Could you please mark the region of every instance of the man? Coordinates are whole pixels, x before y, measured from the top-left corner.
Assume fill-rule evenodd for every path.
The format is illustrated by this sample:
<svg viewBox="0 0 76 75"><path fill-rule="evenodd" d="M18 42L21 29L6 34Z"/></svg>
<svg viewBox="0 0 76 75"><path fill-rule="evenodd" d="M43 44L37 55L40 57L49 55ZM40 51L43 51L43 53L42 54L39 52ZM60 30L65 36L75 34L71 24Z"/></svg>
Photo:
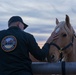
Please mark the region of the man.
<svg viewBox="0 0 76 75"><path fill-rule="evenodd" d="M49 50L49 44L53 38L53 37L48 39L46 43L45 44L41 50L40 48L36 42L35 38L33 37L34 36L28 33L23 31L23 30L27 28L28 25L24 23L21 17L17 16L14 16L10 18L8 22L8 27L10 27L6 30L4 30L0 31L0 45L1 43L0 50L0 75L32 75L31 62L32 64L32 62L29 57L29 51L36 59L40 60L44 60L45 58L46 57L47 57Z"/></svg>

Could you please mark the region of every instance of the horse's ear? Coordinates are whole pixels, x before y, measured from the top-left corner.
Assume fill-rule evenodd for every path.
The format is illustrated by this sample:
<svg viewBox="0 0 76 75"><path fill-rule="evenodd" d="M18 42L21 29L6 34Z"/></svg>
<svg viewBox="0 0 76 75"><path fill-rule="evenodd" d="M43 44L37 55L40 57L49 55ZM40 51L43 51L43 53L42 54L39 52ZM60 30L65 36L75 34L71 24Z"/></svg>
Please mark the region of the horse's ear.
<svg viewBox="0 0 76 75"><path fill-rule="evenodd" d="M56 19L56 24L57 26L59 22L57 18Z"/></svg>
<svg viewBox="0 0 76 75"><path fill-rule="evenodd" d="M70 28L70 20L68 15L66 15L65 21L67 26Z"/></svg>

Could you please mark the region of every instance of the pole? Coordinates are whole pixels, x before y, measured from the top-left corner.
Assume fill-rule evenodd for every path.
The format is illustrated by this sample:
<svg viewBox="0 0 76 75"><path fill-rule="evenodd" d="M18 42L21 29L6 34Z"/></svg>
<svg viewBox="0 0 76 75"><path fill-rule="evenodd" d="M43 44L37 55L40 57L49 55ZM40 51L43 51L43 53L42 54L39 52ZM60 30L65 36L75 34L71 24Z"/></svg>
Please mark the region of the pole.
<svg viewBox="0 0 76 75"><path fill-rule="evenodd" d="M61 62L54 63L44 62L33 62L32 65L33 73L36 74L62 74L62 69ZM76 62L65 62L65 70L66 74L76 74Z"/></svg>

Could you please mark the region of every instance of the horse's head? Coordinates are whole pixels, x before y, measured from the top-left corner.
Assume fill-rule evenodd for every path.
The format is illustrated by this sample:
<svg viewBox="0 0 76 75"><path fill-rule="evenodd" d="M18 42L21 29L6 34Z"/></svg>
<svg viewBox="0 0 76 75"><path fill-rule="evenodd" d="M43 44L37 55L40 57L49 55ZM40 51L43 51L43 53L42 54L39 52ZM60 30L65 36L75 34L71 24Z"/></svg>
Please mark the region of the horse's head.
<svg viewBox="0 0 76 75"><path fill-rule="evenodd" d="M63 21L59 22L57 18L56 21L56 25L57 25L51 36L54 34L55 34L55 38L57 38L53 40L50 44L50 49L48 59L49 62L56 62L62 59L62 56L63 58L65 54L66 56L70 51L71 53L73 40L74 32L74 31L70 23L70 20L68 15L66 15L65 21Z"/></svg>

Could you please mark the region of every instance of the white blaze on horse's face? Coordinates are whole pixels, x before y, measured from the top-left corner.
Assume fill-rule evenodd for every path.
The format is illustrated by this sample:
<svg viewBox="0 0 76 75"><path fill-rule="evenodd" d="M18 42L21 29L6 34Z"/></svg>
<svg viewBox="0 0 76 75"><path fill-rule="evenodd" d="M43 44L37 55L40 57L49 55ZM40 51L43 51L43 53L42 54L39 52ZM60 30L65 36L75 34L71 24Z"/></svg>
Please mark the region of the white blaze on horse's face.
<svg viewBox="0 0 76 75"><path fill-rule="evenodd" d="M60 27L58 27L57 29L56 27L55 33L58 33L60 31Z"/></svg>

